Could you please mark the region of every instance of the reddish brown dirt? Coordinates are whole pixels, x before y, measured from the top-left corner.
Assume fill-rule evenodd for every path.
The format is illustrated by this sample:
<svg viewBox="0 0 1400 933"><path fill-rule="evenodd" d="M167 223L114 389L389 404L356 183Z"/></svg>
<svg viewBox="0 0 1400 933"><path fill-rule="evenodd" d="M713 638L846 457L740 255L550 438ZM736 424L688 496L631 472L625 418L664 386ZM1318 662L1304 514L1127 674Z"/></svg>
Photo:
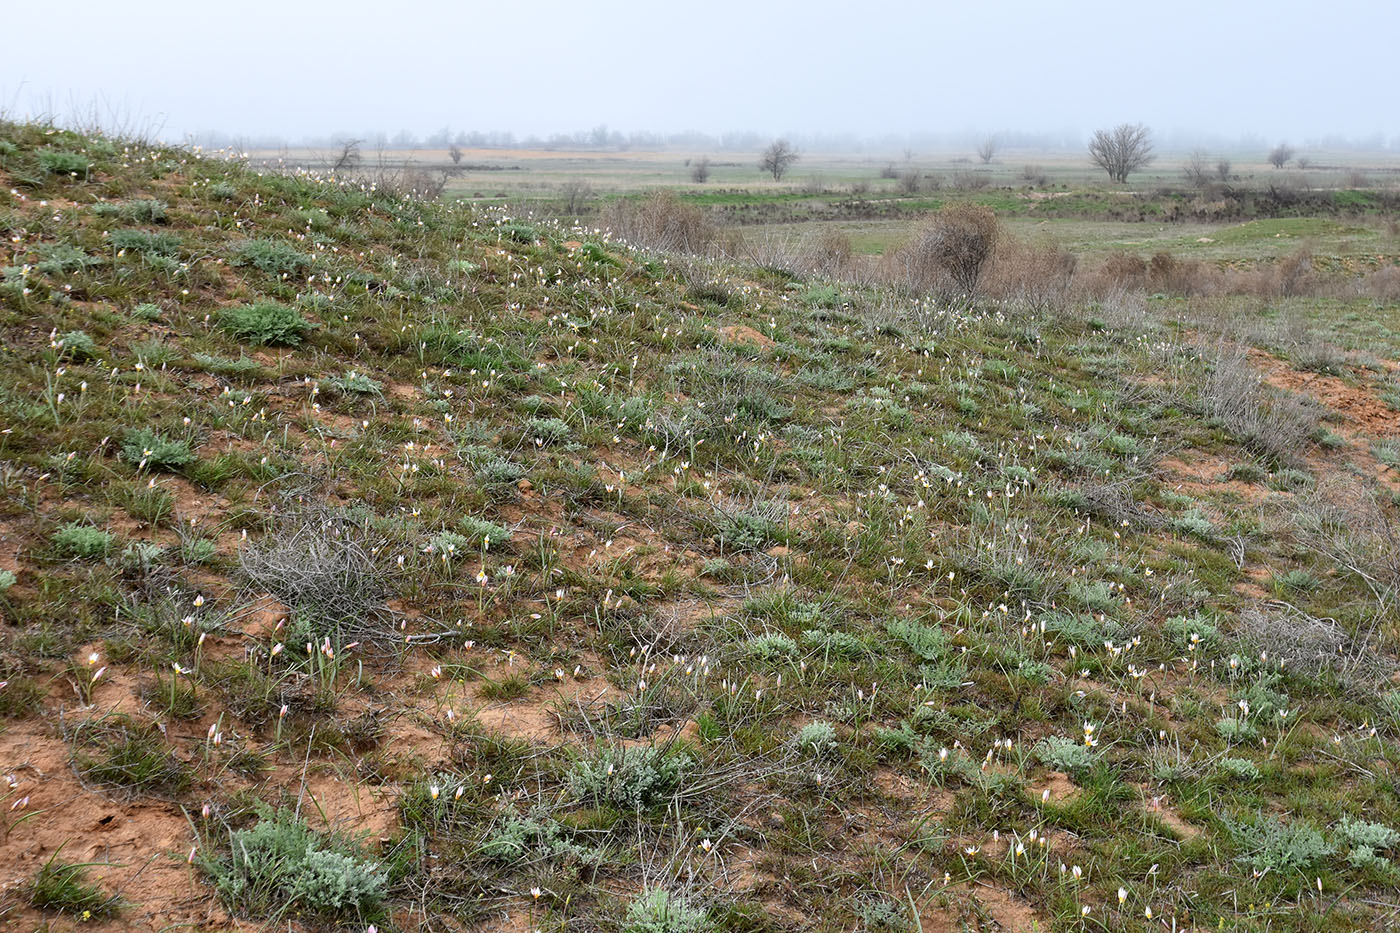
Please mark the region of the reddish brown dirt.
<svg viewBox="0 0 1400 933"><path fill-rule="evenodd" d="M1267 490L1256 485L1226 478L1230 469L1236 461L1194 450L1185 450L1175 457L1163 459L1159 465L1170 474L1167 480L1177 491L1194 496L1203 496L1230 492L1244 502L1252 505L1260 502L1267 496Z"/></svg>
<svg viewBox="0 0 1400 933"><path fill-rule="evenodd" d="M1189 841L1201 835L1202 829L1188 822L1178 813L1169 806L1166 799L1158 797L1148 797L1144 803L1146 810L1176 834L1183 840Z"/></svg>
<svg viewBox="0 0 1400 933"><path fill-rule="evenodd" d="M45 861L61 849L64 860L105 863L90 870L90 877L107 891L119 893L127 903L119 918L108 923L86 923L83 928L161 930L175 925L222 926L228 919L186 860L195 837L178 806L149 799L126 800L82 787L69 765L67 745L43 722L14 722L0 738L0 771L16 776L19 797L30 798L24 810L3 813L11 824L23 811L38 814L0 837L0 904L16 905L19 913L5 916L14 929L43 929L40 913L27 909L25 889Z"/></svg>
<svg viewBox="0 0 1400 933"><path fill-rule="evenodd" d="M748 343L763 349L770 348L775 345L774 341L753 328L743 325L730 325L719 328L718 332L722 339L730 343L739 344Z"/></svg>
<svg viewBox="0 0 1400 933"><path fill-rule="evenodd" d="M1306 395L1344 416L1354 432L1381 439L1400 437L1400 415L1365 387L1349 384L1339 377L1295 370L1285 362L1261 350L1250 349L1249 359L1264 375L1265 381L1278 388Z"/></svg>

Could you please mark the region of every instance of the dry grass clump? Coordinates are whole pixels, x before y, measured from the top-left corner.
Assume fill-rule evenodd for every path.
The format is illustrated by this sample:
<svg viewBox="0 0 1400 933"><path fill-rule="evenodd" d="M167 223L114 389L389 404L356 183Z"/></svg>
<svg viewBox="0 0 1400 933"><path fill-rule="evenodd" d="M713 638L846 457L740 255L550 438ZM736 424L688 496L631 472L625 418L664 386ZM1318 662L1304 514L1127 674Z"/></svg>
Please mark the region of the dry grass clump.
<svg viewBox="0 0 1400 933"><path fill-rule="evenodd" d="M1242 349L1223 345L1215 349L1210 365L1210 373L1201 388L1201 402L1207 414L1219 421L1244 445L1281 462L1291 462L1307 444L1316 424L1316 415L1295 396L1270 392Z"/></svg>
<svg viewBox="0 0 1400 933"><path fill-rule="evenodd" d="M1056 245L1048 243L1030 243L1006 237L999 242L985 276L983 290L991 296L1039 311L1055 310L1063 307L1069 300L1077 266L1077 258Z"/></svg>
<svg viewBox="0 0 1400 933"><path fill-rule="evenodd" d="M239 552L241 569L255 590L270 594L295 611L336 626L342 637L386 643L395 640L391 614L385 604L390 592L387 572L381 568L368 540L371 535L366 523L335 509L313 505L283 516L277 530Z"/></svg>

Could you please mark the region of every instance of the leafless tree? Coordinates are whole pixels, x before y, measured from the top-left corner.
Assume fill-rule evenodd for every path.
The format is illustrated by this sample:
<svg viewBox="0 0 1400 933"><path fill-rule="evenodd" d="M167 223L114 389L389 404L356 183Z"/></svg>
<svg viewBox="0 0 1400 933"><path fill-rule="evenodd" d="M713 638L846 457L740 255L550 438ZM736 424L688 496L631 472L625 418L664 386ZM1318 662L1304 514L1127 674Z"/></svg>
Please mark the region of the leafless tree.
<svg viewBox="0 0 1400 933"><path fill-rule="evenodd" d="M341 150L333 165L333 171L347 171L355 169L361 162L360 144L363 140L357 139L348 139L341 142Z"/></svg>
<svg viewBox="0 0 1400 933"><path fill-rule="evenodd" d="M794 147L785 139L778 139L771 143L762 154L758 166L764 171L770 173L775 181L780 181L791 165L799 159L800 155Z"/></svg>
<svg viewBox="0 0 1400 933"><path fill-rule="evenodd" d="M1092 162L1107 172L1114 182L1125 183L1129 174L1146 166L1154 158L1150 131L1144 124L1129 124L1123 123L1110 130L1096 130L1089 144L1089 153Z"/></svg>
<svg viewBox="0 0 1400 933"><path fill-rule="evenodd" d="M997 140L994 136L988 136L977 146L977 155L983 164L989 164L995 155L999 148L999 144Z"/></svg>
<svg viewBox="0 0 1400 933"><path fill-rule="evenodd" d="M1292 159L1295 153L1295 149L1284 141L1272 149L1268 155L1268 162L1276 169L1280 169Z"/></svg>
<svg viewBox="0 0 1400 933"><path fill-rule="evenodd" d="M454 144L449 148L448 153L454 165L460 164L461 160L463 157L463 151L458 145Z"/></svg>
<svg viewBox="0 0 1400 933"><path fill-rule="evenodd" d="M1227 158L1220 158L1216 164L1215 169L1218 180L1223 182L1229 180L1232 168L1231 161Z"/></svg>
<svg viewBox="0 0 1400 933"><path fill-rule="evenodd" d="M706 182L710 176L710 159L706 156L702 156L694 162L691 172L691 178L696 183L702 184Z"/></svg>
<svg viewBox="0 0 1400 933"><path fill-rule="evenodd" d="M1188 157L1183 169L1183 174L1188 184L1198 188L1204 188L1210 182L1211 174L1206 153L1200 149L1195 149Z"/></svg>

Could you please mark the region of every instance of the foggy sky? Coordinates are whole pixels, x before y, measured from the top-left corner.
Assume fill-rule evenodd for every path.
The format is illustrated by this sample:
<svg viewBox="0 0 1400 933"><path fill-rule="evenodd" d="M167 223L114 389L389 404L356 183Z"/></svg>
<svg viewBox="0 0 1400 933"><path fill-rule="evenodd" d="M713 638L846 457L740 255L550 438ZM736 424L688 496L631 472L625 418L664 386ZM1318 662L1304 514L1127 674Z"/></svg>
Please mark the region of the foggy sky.
<svg viewBox="0 0 1400 933"><path fill-rule="evenodd" d="M360 131L510 130L519 135L570 132L603 124L622 131L741 130L881 136L1032 131L1072 140L1119 121L1146 122L1161 140L1251 136L1298 141L1330 135L1397 139L1394 43L1400 32L1400 5L1391 0L1308 2L1039 0L834 2L553 0L317 2L250 0L232 4L185 0L71 0L15 30L0 56L0 110L14 116L99 109L157 129L167 140L206 130L297 139Z"/></svg>

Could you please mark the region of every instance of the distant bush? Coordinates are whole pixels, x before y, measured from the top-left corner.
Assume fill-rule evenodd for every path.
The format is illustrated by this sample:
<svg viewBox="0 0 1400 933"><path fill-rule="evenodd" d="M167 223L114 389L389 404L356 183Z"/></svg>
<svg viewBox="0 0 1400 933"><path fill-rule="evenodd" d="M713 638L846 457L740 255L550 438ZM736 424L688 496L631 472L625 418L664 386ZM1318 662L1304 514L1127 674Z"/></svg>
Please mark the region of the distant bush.
<svg viewBox="0 0 1400 933"><path fill-rule="evenodd" d="M234 337L254 344L298 346L312 326L297 310L275 302L262 301L225 310L220 319L221 326Z"/></svg>
<svg viewBox="0 0 1400 933"><path fill-rule="evenodd" d="M1031 244L1012 239L1000 239L988 267L983 287L988 294L1006 301L1018 302L1034 310L1045 311L1061 308L1068 302L1077 266L1077 257L1062 248L1049 244Z"/></svg>
<svg viewBox="0 0 1400 933"><path fill-rule="evenodd" d="M703 212L697 207L683 203L672 191L659 190L641 199L618 199L609 206L604 215L604 224L622 239L637 245L653 249L695 253L704 253L715 239L714 227Z"/></svg>
<svg viewBox="0 0 1400 933"><path fill-rule="evenodd" d="M984 269L992 255L1000 234L999 225L993 212L983 206L967 203L959 203L942 209L904 246L895 253L893 261L904 284L918 291L955 289L967 295L975 294Z"/></svg>

